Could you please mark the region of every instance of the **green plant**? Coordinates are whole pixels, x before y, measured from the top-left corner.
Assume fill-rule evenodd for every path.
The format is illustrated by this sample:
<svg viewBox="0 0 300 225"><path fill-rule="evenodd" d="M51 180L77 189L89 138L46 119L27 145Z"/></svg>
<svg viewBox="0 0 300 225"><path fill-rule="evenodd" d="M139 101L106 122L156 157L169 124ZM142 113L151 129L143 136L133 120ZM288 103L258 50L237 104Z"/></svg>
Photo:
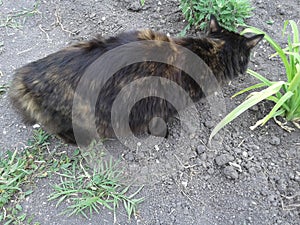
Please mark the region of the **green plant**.
<svg viewBox="0 0 300 225"><path fill-rule="evenodd" d="M238 95L258 88L267 87L267 88L261 91L251 93L247 99L224 118L213 130L210 136L210 139L221 129L242 113L259 102L266 99L275 103L275 104L271 111L262 119L258 121L255 125L249 128L254 129L258 126L263 125L272 118L276 119L277 116L282 116L288 121L292 121L296 127L300 128L298 123L300 120L300 55L299 48L300 50L299 31L297 25L294 21L290 20L284 23L283 34L284 35L289 24L290 25L293 33L293 37L289 34L287 39L288 47L282 48L268 35L259 29L252 27L247 28L241 33L243 34L248 33L265 34L265 38L274 49L277 52L270 57L280 56L285 69L286 75L286 81L271 81L256 72L249 69L248 73L260 80L260 83L251 86L235 94L233 97ZM292 130L286 126L283 126L286 130Z"/></svg>
<svg viewBox="0 0 300 225"><path fill-rule="evenodd" d="M136 213L136 208L139 203L143 201L143 198L134 198L136 194L140 191L142 187L138 189L135 193L129 194L131 188L127 185L122 185L121 179L122 171L118 168L118 164L111 160L107 161L102 159L103 154L99 154L102 145L98 146L91 146L92 149L82 154L78 148L70 158L65 151L58 153L56 147L50 152L49 134L41 129L33 130L33 136L24 150L20 152L16 150L14 152L8 151L4 154L0 155L0 223L6 225L11 224L40 224L36 222L33 223L33 217L22 213L22 207L20 203L24 198L33 192L31 185L36 179L43 178L54 175L58 175L63 182L54 186L54 191L49 198L50 200L58 198L57 206L63 201L69 199L72 204L65 210L70 214L82 214L87 217L86 210L90 212L99 212L101 205L113 210L115 215L120 202L122 202L125 208L129 218ZM88 158L96 160L97 156L101 158L97 160L98 164L97 169L92 169L88 167L86 162Z"/></svg>
<svg viewBox="0 0 300 225"><path fill-rule="evenodd" d="M63 201L68 199L71 203L63 213L66 213L70 215L77 214L81 214L88 219L87 211L91 216L93 212L99 213L100 207L103 206L114 212L114 217L116 221L116 210L119 206L119 202L122 202L128 215L128 220L134 214L136 214L136 206L143 201L143 198L139 198L135 199L136 194L139 193L142 187L132 194L126 194L129 190L130 186L125 186L121 185L121 179L122 171L118 168L118 164L111 159L108 162L103 160L99 162L99 167L96 169L92 169L82 164L83 158L77 157L63 166L60 174L61 178L61 183L54 186L54 192L49 196L49 200L58 199L57 206Z"/></svg>
<svg viewBox="0 0 300 225"><path fill-rule="evenodd" d="M0 86L0 95L4 94L8 88L8 85L4 84L3 84L1 85ZM1 74L1 70L0 72Z"/></svg>
<svg viewBox="0 0 300 225"><path fill-rule="evenodd" d="M25 22L26 18L37 14L39 13L38 8L40 4L40 1L35 1L34 5L32 9L24 9L17 11L15 11L6 15L3 18L1 14L0 21L0 27L7 27L15 29L17 28L21 28L23 23ZM1 4L3 2L0 2L0 6Z"/></svg>
<svg viewBox="0 0 300 225"><path fill-rule="evenodd" d="M180 8L185 17L189 24L185 27L181 34L181 35L185 35L186 31L192 26L195 26L202 30L206 28L207 22L212 14L217 18L219 23L224 27L231 31L236 31L238 25L245 25L244 19L249 18L253 9L250 4L249 0L180 0Z"/></svg>
<svg viewBox="0 0 300 225"><path fill-rule="evenodd" d="M30 183L33 178L38 177L39 172L41 172L40 161L36 161L41 159L41 155L35 154L37 149L41 150L46 148L46 142L49 136L48 137L43 130L39 129L39 130L34 131L33 140L30 140L28 146L25 151L21 153L16 150L14 152L8 151L0 157L0 223L5 221L5 225L12 224L23 224L27 219L26 223L29 224L31 223L32 217L28 218L26 214L22 212L22 208L19 202L32 193L32 189L25 186Z"/></svg>

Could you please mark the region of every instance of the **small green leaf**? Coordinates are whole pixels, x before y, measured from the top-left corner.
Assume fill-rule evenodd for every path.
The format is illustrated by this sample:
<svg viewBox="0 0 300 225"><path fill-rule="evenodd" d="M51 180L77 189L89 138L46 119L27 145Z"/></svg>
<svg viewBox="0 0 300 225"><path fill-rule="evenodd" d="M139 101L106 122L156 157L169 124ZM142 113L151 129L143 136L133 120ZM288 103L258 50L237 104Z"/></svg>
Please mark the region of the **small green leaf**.
<svg viewBox="0 0 300 225"><path fill-rule="evenodd" d="M258 83L260 84L253 85L242 90L234 94L231 98L233 98L246 92L256 89L263 87L266 87L267 85L263 83Z"/></svg>

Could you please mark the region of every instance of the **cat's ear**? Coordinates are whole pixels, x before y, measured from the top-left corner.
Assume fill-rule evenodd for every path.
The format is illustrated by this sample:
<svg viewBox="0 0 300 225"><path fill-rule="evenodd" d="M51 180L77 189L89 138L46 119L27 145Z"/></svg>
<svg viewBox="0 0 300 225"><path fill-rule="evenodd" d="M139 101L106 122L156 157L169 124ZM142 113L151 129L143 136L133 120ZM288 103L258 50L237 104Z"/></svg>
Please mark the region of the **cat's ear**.
<svg viewBox="0 0 300 225"><path fill-rule="evenodd" d="M215 16L213 14L212 16L211 14L210 19L208 26L207 33L208 34L215 32L221 31L221 27L219 25Z"/></svg>
<svg viewBox="0 0 300 225"><path fill-rule="evenodd" d="M249 48L253 48L264 38L264 34L260 34L253 36L249 38L247 38L246 43L247 47Z"/></svg>

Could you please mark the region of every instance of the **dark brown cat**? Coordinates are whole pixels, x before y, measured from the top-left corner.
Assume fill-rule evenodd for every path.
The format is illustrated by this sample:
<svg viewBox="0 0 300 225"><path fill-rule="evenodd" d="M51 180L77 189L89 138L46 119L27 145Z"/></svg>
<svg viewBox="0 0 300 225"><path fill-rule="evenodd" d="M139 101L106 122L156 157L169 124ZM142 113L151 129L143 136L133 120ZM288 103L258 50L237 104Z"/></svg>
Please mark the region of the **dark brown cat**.
<svg viewBox="0 0 300 225"><path fill-rule="evenodd" d="M87 144L94 138L90 134L90 125L86 125L91 113L95 115L94 125L100 138L112 137L116 134L111 123L111 112L112 106L117 96L124 87L140 78L153 77L165 78L176 83L195 101L205 96L204 88L210 85L212 76L206 77L199 82L174 65L175 60L182 65L194 62L188 62L179 47L188 49L202 59L211 70L219 84L223 84L226 80L231 79L246 71L249 60L250 51L264 36L258 35L248 38L221 28L213 15L209 24L207 35L197 38L171 38L164 34L148 30L127 32L105 39L100 37L68 47L37 61L28 64L17 70L10 89L10 98L12 103L22 116L26 123L39 123L50 132L55 134L67 141L76 144L73 129L80 130L80 141ZM105 83L101 83L101 68L97 71L93 70L91 80L84 81L86 86L86 93L94 93L98 85L103 85L96 94L98 96L94 105L83 99L74 113L73 103L76 93L79 97L83 95L77 93L76 89L83 76L97 59L113 50L131 43L140 43L143 55L141 61L126 65L111 76ZM160 117L166 120L175 114L177 109L172 104L172 100L180 99L179 93L173 93L168 101L160 96L155 95L158 90L169 94L166 85L164 81L158 82L158 86L147 86L149 95L142 99L137 100L131 109L129 117L129 126L133 132L142 132L148 129L148 125L152 117ZM143 60L153 53L153 48L162 48L164 42L168 44L168 63ZM129 98L133 92L128 91L123 94ZM126 56L128 52L124 51L116 57ZM145 90L144 85L138 86L141 91ZM201 74L206 68L201 69L197 72ZM141 41L153 41L147 43ZM109 59L105 59L108 65ZM167 51L163 50L161 54Z"/></svg>

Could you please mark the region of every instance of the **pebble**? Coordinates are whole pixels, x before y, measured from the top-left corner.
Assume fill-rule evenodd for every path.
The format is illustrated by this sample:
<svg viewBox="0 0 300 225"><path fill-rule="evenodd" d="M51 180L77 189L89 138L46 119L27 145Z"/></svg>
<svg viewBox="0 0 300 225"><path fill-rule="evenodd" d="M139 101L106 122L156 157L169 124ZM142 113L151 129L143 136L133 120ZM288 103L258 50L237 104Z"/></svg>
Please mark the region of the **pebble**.
<svg viewBox="0 0 300 225"><path fill-rule="evenodd" d="M280 138L276 137L277 136L272 136L269 142L270 144L276 146L280 145L281 142Z"/></svg>
<svg viewBox="0 0 300 225"><path fill-rule="evenodd" d="M206 151L206 147L203 145L199 145L198 147L197 145L196 151L198 155L199 155L205 152Z"/></svg>
<svg viewBox="0 0 300 225"><path fill-rule="evenodd" d="M255 168L254 167L250 167L248 170L250 174L255 174L256 172Z"/></svg>
<svg viewBox="0 0 300 225"><path fill-rule="evenodd" d="M185 180L181 182L184 188L186 188L188 184L188 181Z"/></svg>
<svg viewBox="0 0 300 225"><path fill-rule="evenodd" d="M243 151L242 154L245 159L246 157L247 159L248 155L247 151Z"/></svg>
<svg viewBox="0 0 300 225"><path fill-rule="evenodd" d="M237 171L231 166L226 166L223 170L224 175L229 178L234 179L238 179L239 176Z"/></svg>
<svg viewBox="0 0 300 225"><path fill-rule="evenodd" d="M129 5L127 9L131 11L136 12L140 11L142 8L142 7L139 1L135 1L133 2Z"/></svg>
<svg viewBox="0 0 300 225"><path fill-rule="evenodd" d="M243 151L239 148L235 148L234 151L236 154L239 154Z"/></svg>
<svg viewBox="0 0 300 225"><path fill-rule="evenodd" d="M207 159L207 155L204 151L204 153L200 155L200 159L203 161L206 161Z"/></svg>
<svg viewBox="0 0 300 225"><path fill-rule="evenodd" d="M183 212L184 215L188 215L189 214L189 210L188 207L185 207L183 211Z"/></svg>
<svg viewBox="0 0 300 225"><path fill-rule="evenodd" d="M134 159L133 153L129 152L129 153L125 155L125 159L131 161L135 160Z"/></svg>
<svg viewBox="0 0 300 225"><path fill-rule="evenodd" d="M89 16L91 19L95 17L96 17L96 13L91 13Z"/></svg>
<svg viewBox="0 0 300 225"><path fill-rule="evenodd" d="M153 19L159 19L161 17L160 14L156 13L153 13L152 16Z"/></svg>
<svg viewBox="0 0 300 225"><path fill-rule="evenodd" d="M205 124L206 127L209 128L213 128L214 127L214 123L211 121L206 121Z"/></svg>
<svg viewBox="0 0 300 225"><path fill-rule="evenodd" d="M231 155L227 154L223 154L221 155L216 157L215 160L215 161L218 166L222 166L234 160L234 157Z"/></svg>
<svg viewBox="0 0 300 225"><path fill-rule="evenodd" d="M254 105L254 106L250 108L250 110L255 112L259 110L259 109L257 105Z"/></svg>
<svg viewBox="0 0 300 225"><path fill-rule="evenodd" d="M207 171L208 174L212 175L214 173L214 169L213 168L209 168Z"/></svg>
<svg viewBox="0 0 300 225"><path fill-rule="evenodd" d="M268 198L269 201L272 202L276 201L276 196L274 195L269 195Z"/></svg>

